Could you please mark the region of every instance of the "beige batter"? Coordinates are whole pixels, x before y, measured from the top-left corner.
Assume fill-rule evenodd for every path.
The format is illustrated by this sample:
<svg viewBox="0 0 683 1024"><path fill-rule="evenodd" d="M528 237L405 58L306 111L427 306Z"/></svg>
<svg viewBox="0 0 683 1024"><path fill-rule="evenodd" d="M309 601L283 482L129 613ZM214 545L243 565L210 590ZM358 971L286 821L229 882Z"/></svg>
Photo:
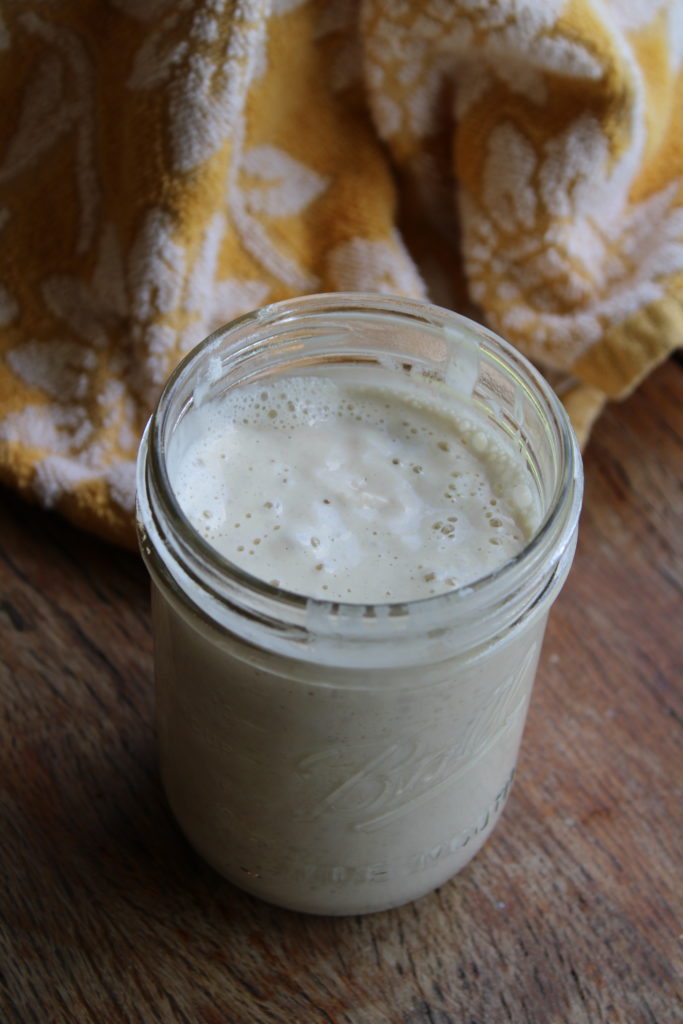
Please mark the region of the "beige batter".
<svg viewBox="0 0 683 1024"><path fill-rule="evenodd" d="M363 913L402 903L435 888L462 867L485 840L503 807L510 785L545 621L545 611L528 617L524 627L497 644L464 656L437 639L432 663L416 662L380 644L362 668L340 666L322 644L296 658L249 643L156 588L154 600L161 760L170 806L196 848L233 882L268 900L312 913ZM468 408L447 412L440 391L400 381L389 390L356 375L304 378L255 385L191 411L176 431L169 455L171 481L188 519L214 547L252 574L289 590L330 601L387 602L425 598L468 583L500 566L524 546L540 517L526 463ZM188 595L202 609L202 594Z"/></svg>

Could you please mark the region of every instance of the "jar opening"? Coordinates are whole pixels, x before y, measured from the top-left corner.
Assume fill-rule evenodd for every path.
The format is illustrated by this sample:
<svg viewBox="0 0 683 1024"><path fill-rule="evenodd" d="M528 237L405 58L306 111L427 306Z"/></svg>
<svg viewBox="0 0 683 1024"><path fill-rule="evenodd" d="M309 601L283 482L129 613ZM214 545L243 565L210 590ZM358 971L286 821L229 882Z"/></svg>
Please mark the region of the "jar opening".
<svg viewBox="0 0 683 1024"><path fill-rule="evenodd" d="M406 620L431 624L432 631L449 630L457 619L463 625L486 622L506 604L508 625L527 609L573 549L581 497L581 459L565 411L545 380L517 351L486 329L460 316L419 301L374 295L336 293L283 301L241 317L217 331L188 354L168 380L146 432L139 461L138 486L141 529L167 573L183 590L187 582L210 596L213 613L220 605L270 623L280 622L297 629L379 637L405 627ZM330 601L290 591L256 576L225 557L193 527L180 505L169 475L168 456L175 429L199 405L247 384L352 365L422 382L442 395L459 395L522 453L542 507L542 518L533 535L517 554L474 581L437 594L384 602Z"/></svg>

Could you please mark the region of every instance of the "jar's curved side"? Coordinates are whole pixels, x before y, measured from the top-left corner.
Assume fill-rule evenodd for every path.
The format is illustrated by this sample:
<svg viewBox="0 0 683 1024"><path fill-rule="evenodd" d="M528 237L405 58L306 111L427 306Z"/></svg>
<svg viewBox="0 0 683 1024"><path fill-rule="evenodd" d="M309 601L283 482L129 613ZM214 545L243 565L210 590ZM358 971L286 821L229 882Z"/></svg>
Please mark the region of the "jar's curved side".
<svg viewBox="0 0 683 1024"><path fill-rule="evenodd" d="M320 667L326 685L317 685L316 666L273 658L268 666L245 657L245 646L210 643L156 585L154 599L158 725L162 779L172 811L196 849L230 880L264 899L311 913L365 913L404 903L435 888L466 864L486 840L501 813L511 784L545 625L545 614L526 622L520 631L476 659L456 656L427 669L428 678L416 680L414 668L366 668L365 685L345 686L350 672Z"/></svg>

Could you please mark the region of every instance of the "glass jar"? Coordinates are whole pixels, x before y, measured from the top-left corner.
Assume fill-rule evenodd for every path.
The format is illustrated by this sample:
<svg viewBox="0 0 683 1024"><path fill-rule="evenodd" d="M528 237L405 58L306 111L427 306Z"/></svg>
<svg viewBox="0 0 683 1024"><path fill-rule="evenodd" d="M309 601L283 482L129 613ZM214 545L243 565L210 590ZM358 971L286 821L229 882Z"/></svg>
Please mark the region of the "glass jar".
<svg viewBox="0 0 683 1024"><path fill-rule="evenodd" d="M549 386L520 354L485 328L450 312L419 301L368 294L329 294L281 302L242 317L211 335L185 358L169 379L144 435L138 460L138 522L141 549L152 579L160 767L168 801L182 829L199 853L234 884L268 901L299 911L328 914L369 913L408 902L441 885L473 858L494 827L509 792L548 612L567 575L575 548L582 487L581 458L565 412ZM167 464L169 444L179 423L197 406L248 383L304 373L329 375L350 364L405 381L426 382L486 420L487 428L522 455L542 510L541 525L517 557L467 586L420 600L384 604L330 603L290 593L253 576L224 558L188 523L173 492Z"/></svg>

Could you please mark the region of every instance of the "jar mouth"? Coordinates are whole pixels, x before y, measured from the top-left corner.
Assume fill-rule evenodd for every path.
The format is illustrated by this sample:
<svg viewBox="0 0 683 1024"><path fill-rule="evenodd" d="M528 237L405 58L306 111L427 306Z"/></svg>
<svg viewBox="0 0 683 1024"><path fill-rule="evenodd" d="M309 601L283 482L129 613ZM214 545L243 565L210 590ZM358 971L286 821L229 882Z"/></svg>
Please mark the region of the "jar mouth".
<svg viewBox="0 0 683 1024"><path fill-rule="evenodd" d="M215 331L186 354L169 377L145 431L138 460L138 508L141 533L146 531L145 520L153 519L158 537L172 559L198 586L208 587L219 600L233 601L238 592L247 593L262 610L270 607L301 622L322 616L351 621L361 616L386 621L409 613L430 616L439 608L445 609L449 618L466 597L469 608L483 607L489 594L504 595L510 588L508 581L539 573L551 548L556 562L575 537L582 496L581 456L564 407L543 377L525 357L493 332L462 316L420 300L360 292L318 294L274 303L238 317ZM168 443L175 416L184 414L192 397L177 407L176 398L201 365L226 352L225 343L232 337L234 346L227 353L242 359L245 372L255 350L249 350L249 337L258 331L260 351L271 347L278 332L295 322L303 329L318 328L321 317L327 324L327 334L334 335L336 318L391 315L420 329L428 327L447 344L450 336L466 336L477 342L480 357L489 360L519 388L553 438L555 471L554 487L538 528L517 554L483 576L434 595L378 602L325 600L274 585L240 567L222 554L196 530L184 512L174 492L167 465ZM384 356L370 348L355 355L357 361L384 364ZM330 351L320 359L321 363L346 360Z"/></svg>

